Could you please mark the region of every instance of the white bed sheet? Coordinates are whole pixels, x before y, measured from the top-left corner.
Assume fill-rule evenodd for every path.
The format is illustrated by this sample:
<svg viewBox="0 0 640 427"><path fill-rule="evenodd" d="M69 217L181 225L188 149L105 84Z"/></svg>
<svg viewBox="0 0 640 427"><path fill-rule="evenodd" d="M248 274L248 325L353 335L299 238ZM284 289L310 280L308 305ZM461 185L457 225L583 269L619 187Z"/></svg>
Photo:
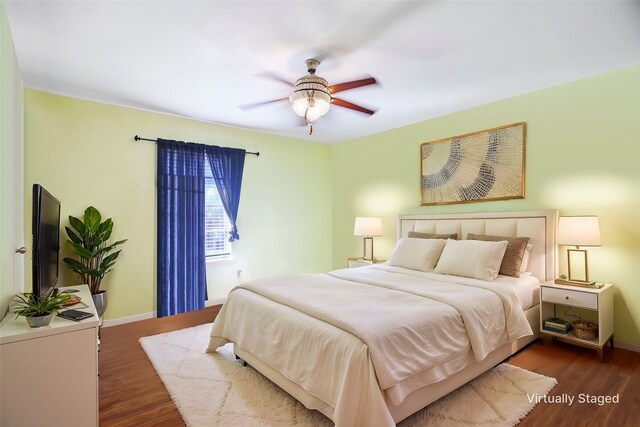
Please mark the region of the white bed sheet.
<svg viewBox="0 0 640 427"><path fill-rule="evenodd" d="M518 300L523 311L524 311L538 304L539 304L540 286L540 282L534 275L526 274L518 278L500 275L494 281L508 284L515 287Z"/></svg>
<svg viewBox="0 0 640 427"><path fill-rule="evenodd" d="M482 283L490 288L504 284L508 285L510 289L514 291L523 312L532 306L537 304L539 299L539 280L531 275L523 275L519 278L499 275L494 282L490 282L457 276L423 272L390 265L385 263L362 267L360 273L365 269L395 272L438 281L469 285ZM408 394L426 385L432 384L443 380L460 371L475 361L476 359L470 346L465 348L459 347L455 354L451 351L447 360L437 365L416 374L384 390L386 400L395 405L399 405ZM346 269L337 271L347 272L350 270Z"/></svg>
<svg viewBox="0 0 640 427"><path fill-rule="evenodd" d="M487 283L502 283L507 284L514 289L521 308L524 311L539 303L540 281L530 273L524 273L518 278L508 276L498 275L494 282ZM392 266L386 263L382 263L360 268L379 269L399 269L406 273L441 281L446 281L454 283L466 283L467 280L472 281L477 281L474 279L467 279L456 276L431 273L427 273L415 270L406 269Z"/></svg>
<svg viewBox="0 0 640 427"><path fill-rule="evenodd" d="M303 275L259 281L247 285L250 289L237 289L232 292L214 324L208 352L229 341L237 343L297 384L335 409L334 422L344 425L391 425L392 420L383 400L398 404L408 394L420 387L439 381L462 369L490 350L484 340L495 341L492 345L497 346L506 341L507 329L518 323L517 315L523 316L513 287L504 288L502 284L428 273L381 265L354 269L338 270L327 275ZM426 316L421 316L417 306L426 304L428 314L434 309L448 314L448 322L456 326L463 320L445 301L451 291L458 299L467 294L470 299L487 298L487 289L502 299L502 303L493 303L489 313L505 310L501 322L505 329L500 333L489 334L480 339L460 334L452 341L436 318L434 325L428 326L429 336L416 339L439 351L440 359L408 375L406 370L398 376L399 361L406 360L411 364L424 358L425 348L416 347L409 353L395 348L397 343L393 341L372 342L368 334L370 345L384 346L385 351L402 351L383 364L378 360L378 367L391 368L384 376L387 384L380 375L386 372L374 369L370 348L350 332L351 327L344 320L362 323L360 319L340 319L331 326L326 319L318 320L311 316L318 307L328 307L339 314L343 312L336 305L344 304L339 295L345 287L355 289L370 286L370 291L357 296L366 300L365 306L377 299L384 299L371 313L366 327L385 330L386 322L379 319L383 312L402 319L413 309L424 328ZM440 298L439 307L431 302L420 302L415 299L429 280L439 282L438 288L430 291ZM288 288L301 281L309 282L314 292L300 290L305 296L297 302L290 299ZM396 281L411 292L397 299L388 293L397 294ZM508 331L513 340L527 333L521 329ZM362 307L346 304L347 311L358 312ZM261 303L265 300L271 305L279 310L266 310ZM363 408L357 418L353 418L352 407ZM498 320L486 313L482 318L494 323ZM268 296L274 292L279 301L272 301ZM320 303L316 302L324 293L328 298ZM388 339L384 334L372 340ZM408 331L415 337L415 326ZM393 276L392 284L383 283ZM299 308L305 309L308 313L298 312ZM274 316L278 311L284 316ZM316 372L326 372L319 377ZM506 305L505 298L512 302ZM298 303L305 307L294 307ZM398 339L408 339L400 335Z"/></svg>

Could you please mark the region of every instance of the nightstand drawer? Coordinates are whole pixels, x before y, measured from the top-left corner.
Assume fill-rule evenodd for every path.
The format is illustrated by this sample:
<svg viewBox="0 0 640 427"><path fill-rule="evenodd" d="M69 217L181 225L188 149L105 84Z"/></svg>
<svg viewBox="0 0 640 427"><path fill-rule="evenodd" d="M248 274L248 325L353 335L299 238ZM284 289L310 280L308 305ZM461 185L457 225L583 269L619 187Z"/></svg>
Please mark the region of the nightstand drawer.
<svg viewBox="0 0 640 427"><path fill-rule="evenodd" d="M598 307L598 295L594 293L575 291L563 289L559 289L542 286L541 289L541 295L542 301L592 309L597 311Z"/></svg>

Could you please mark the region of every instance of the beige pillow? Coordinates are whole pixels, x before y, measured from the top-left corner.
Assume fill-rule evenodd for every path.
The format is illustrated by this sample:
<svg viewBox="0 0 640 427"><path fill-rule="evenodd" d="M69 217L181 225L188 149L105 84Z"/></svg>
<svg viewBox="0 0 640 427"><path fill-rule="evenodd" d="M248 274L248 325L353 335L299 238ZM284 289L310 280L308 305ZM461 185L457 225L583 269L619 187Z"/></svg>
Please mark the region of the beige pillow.
<svg viewBox="0 0 640 427"><path fill-rule="evenodd" d="M507 241L495 242L472 240L450 240L446 240L446 245L442 252L434 272L440 274L446 274L479 279L481 280L492 281L497 277L508 243Z"/></svg>
<svg viewBox="0 0 640 427"><path fill-rule="evenodd" d="M492 241L494 242L501 241L507 241L508 245L501 264L499 274L515 277L520 277L521 266L523 261L523 257L530 237L511 237L488 235L478 235L470 233L466 236L468 240Z"/></svg>
<svg viewBox="0 0 640 427"><path fill-rule="evenodd" d="M426 233L411 231L408 232L408 237L411 238L434 239L445 239L443 240L450 239L457 240L458 236L458 233L448 234L442 234Z"/></svg>
<svg viewBox="0 0 640 427"><path fill-rule="evenodd" d="M522 265L521 263L520 272L521 274L526 272L529 270L527 270L529 263L531 253L533 245L530 243L528 243L525 249L523 256Z"/></svg>
<svg viewBox="0 0 640 427"><path fill-rule="evenodd" d="M399 240L395 248L388 261L390 265L427 272L432 272L446 243L447 240L431 239L404 238Z"/></svg>

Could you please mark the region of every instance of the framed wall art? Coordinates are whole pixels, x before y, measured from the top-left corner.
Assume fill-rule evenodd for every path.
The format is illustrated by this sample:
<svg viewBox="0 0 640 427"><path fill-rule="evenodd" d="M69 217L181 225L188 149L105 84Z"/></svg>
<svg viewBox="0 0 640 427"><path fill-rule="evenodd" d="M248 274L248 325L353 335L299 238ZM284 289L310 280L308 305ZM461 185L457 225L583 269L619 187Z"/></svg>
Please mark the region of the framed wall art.
<svg viewBox="0 0 640 427"><path fill-rule="evenodd" d="M420 180L421 202L422 206L525 198L525 145L526 123L521 122L467 134L424 143L420 147Z"/></svg>

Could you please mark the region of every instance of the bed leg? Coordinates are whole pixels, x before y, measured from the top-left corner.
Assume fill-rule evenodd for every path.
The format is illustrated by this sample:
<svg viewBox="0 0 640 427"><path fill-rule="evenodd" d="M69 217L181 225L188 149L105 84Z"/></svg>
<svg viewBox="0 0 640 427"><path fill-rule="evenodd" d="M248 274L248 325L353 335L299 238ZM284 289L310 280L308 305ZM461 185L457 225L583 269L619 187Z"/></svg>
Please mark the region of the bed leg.
<svg viewBox="0 0 640 427"><path fill-rule="evenodd" d="M249 366L248 365L248 363L244 360L239 357L239 356L234 354L236 359L237 360L241 360L242 362L243 367Z"/></svg>

